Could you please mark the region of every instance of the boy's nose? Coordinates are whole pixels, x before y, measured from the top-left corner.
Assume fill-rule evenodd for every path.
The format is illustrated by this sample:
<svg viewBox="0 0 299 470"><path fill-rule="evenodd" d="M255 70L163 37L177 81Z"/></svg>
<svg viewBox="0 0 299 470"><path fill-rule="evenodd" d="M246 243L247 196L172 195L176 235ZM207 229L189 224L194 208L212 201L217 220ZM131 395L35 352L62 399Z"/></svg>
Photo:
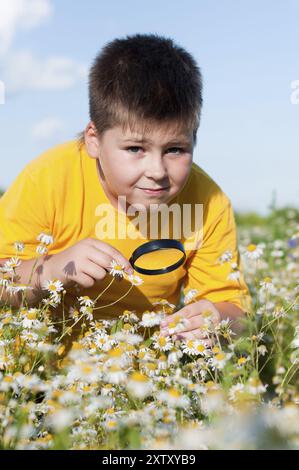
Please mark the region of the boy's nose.
<svg viewBox="0 0 299 470"><path fill-rule="evenodd" d="M150 157L147 163L147 168L145 172L145 176L149 178L151 178L155 180L161 180L166 179L167 175L167 171L164 164L163 159L161 156L154 156Z"/></svg>

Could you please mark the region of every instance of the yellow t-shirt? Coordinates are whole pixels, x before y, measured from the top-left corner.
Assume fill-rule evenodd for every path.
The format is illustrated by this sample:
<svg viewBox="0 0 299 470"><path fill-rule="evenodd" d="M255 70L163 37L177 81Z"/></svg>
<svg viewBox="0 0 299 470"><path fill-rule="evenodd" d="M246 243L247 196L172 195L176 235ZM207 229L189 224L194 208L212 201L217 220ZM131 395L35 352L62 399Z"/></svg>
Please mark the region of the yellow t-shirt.
<svg viewBox="0 0 299 470"><path fill-rule="evenodd" d="M37 257L36 249L38 245L37 237L41 232L53 235L54 242L49 248L49 254L55 254L88 237L97 238L102 216L98 208L100 204L108 204L121 226L130 227L130 234L136 232L140 237L112 237L108 229L104 241L114 246L129 259L136 248L152 238L145 237L141 238L137 227L132 223L132 217L123 216L118 218L119 213L111 204L100 182L97 161L89 156L84 145L81 149L76 140L71 140L48 150L27 164L0 200L0 259L15 256L14 242L19 241L25 243L25 251L19 255L20 259L31 259ZM223 301L231 302L248 311L252 302L245 282L237 244L235 220L230 200L213 180L194 162L188 180L180 192L170 203L182 204L203 204L203 227L201 243L196 249L190 250L190 245L185 245L189 240L182 235L181 240L185 247L187 258L184 265L169 273L157 275L147 275L136 273L143 281L141 285L133 287L126 296L131 284L125 279L120 280L115 279L99 300L99 306L103 306L96 314L98 318L108 318L119 315L126 309L135 311L139 316L146 310L151 310L155 301L165 299L178 306L182 288L185 295L191 288L198 291L195 300L205 298L215 303ZM82 289L79 295L87 295L94 299L113 280L109 273L104 279L88 289ZM231 272L231 263L236 263L241 274L238 280L227 278ZM231 252L231 260L220 263L219 258L226 250ZM172 236L174 227L170 227L170 239ZM120 297L124 298L115 303ZM192 217L196 214L191 211Z"/></svg>

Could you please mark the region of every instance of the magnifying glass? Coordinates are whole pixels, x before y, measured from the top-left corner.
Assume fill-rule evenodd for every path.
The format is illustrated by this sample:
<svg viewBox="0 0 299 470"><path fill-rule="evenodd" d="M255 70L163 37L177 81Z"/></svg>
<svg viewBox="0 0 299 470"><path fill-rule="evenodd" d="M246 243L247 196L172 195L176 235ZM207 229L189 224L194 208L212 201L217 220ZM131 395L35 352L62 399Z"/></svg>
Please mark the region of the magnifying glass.
<svg viewBox="0 0 299 470"><path fill-rule="evenodd" d="M129 261L133 268L138 272L142 274L155 275L167 273L173 271L183 264L186 258L185 250L183 245L180 241L172 239L158 239L143 244L134 251Z"/></svg>

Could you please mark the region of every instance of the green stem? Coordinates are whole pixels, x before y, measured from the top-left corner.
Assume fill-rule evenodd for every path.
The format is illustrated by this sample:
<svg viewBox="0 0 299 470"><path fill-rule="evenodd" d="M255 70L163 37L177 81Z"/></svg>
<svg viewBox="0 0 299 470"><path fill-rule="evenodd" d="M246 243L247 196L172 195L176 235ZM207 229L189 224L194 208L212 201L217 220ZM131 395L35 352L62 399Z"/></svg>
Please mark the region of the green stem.
<svg viewBox="0 0 299 470"><path fill-rule="evenodd" d="M108 307L109 306L114 305L121 300L126 296L127 296L132 289L133 288L133 284L132 284L129 289L124 295L114 302L111 303L106 305L94 308L93 310L97 310Z"/></svg>

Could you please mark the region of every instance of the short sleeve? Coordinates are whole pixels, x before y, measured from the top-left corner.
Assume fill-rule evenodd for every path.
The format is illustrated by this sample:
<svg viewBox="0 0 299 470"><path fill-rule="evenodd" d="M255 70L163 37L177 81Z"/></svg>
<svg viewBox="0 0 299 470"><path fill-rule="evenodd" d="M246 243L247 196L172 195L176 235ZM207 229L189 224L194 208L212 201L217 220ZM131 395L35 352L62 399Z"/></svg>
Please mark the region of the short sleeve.
<svg viewBox="0 0 299 470"><path fill-rule="evenodd" d="M46 209L45 192L43 184L37 184L37 179L32 177L28 168L25 167L0 199L0 258L9 258L16 255L15 242L21 242L25 244L24 252L18 253L19 259L31 259L37 257L36 249L38 245L37 236L41 233L50 233L50 229Z"/></svg>
<svg viewBox="0 0 299 470"><path fill-rule="evenodd" d="M197 293L194 299L196 301L204 298L214 303L227 301L236 305L245 311L251 311L251 299L248 287L244 279L243 268L237 243L237 232L234 215L230 200L223 193L220 202L216 217L213 214L215 207L211 204L208 209L209 215L205 218L208 222L203 225L203 239L202 243L191 255L187 260L186 265L187 271L183 289L184 297L190 289L196 289Z"/></svg>

